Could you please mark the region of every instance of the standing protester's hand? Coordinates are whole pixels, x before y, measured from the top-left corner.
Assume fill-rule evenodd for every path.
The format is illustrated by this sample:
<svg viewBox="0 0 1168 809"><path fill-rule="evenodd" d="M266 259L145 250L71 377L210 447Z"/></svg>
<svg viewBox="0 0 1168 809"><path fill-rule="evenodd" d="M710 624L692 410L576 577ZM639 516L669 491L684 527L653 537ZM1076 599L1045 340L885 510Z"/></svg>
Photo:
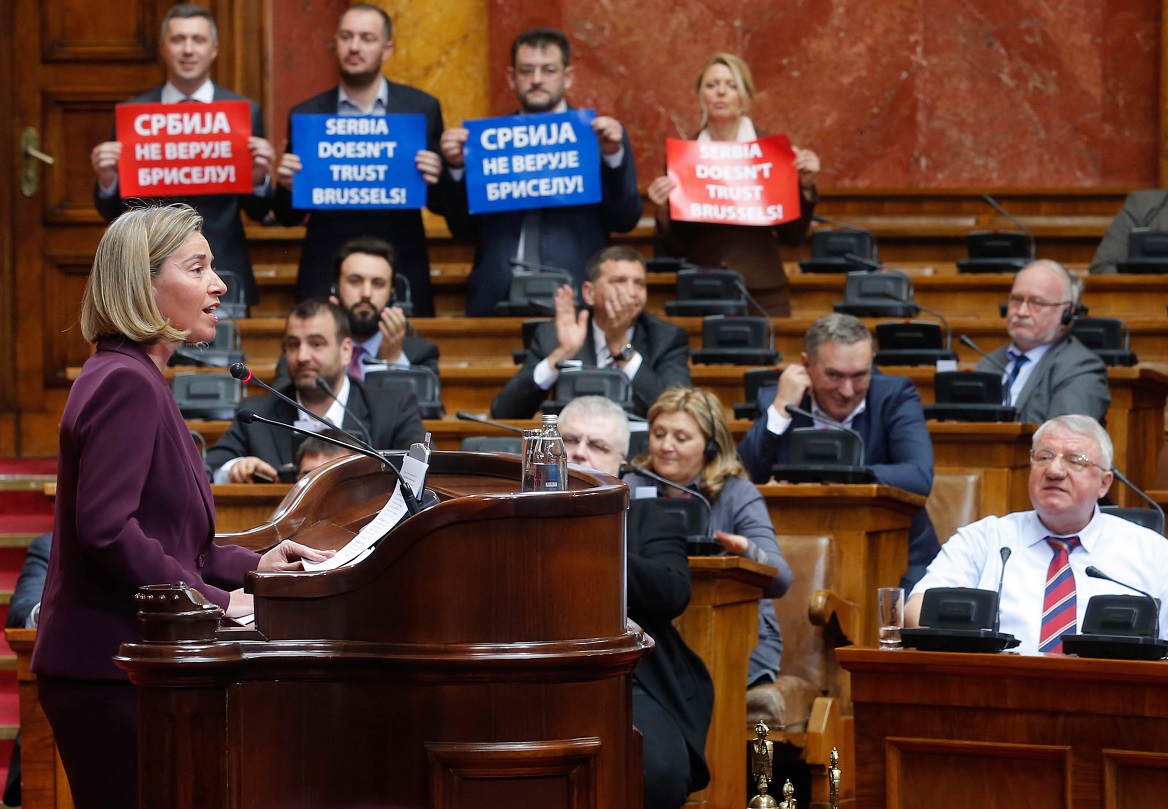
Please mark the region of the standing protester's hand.
<svg viewBox="0 0 1168 809"><path fill-rule="evenodd" d="M248 149L252 157L253 186L260 186L266 184L275 161L275 148L268 140L254 136L248 138Z"/></svg>
<svg viewBox="0 0 1168 809"><path fill-rule="evenodd" d="M91 152L91 164L97 177L100 186L108 189L118 181L118 164L122 150L122 144L118 141L106 141L95 146Z"/></svg>
<svg viewBox="0 0 1168 809"><path fill-rule="evenodd" d="M416 153L415 161L416 167L421 174L424 180L427 185L436 185L439 181L442 169L442 159L436 152L425 150L421 150Z"/></svg>
<svg viewBox="0 0 1168 809"><path fill-rule="evenodd" d="M660 176L653 180L647 188L647 194L650 200L659 208L667 206L669 201L669 196L673 189L677 187L677 182L672 178L668 176Z"/></svg>
<svg viewBox="0 0 1168 809"><path fill-rule="evenodd" d="M609 155L617 153L623 145L623 128L620 122L610 116L600 116L593 119L592 127L597 137L599 146L603 154Z"/></svg>
<svg viewBox="0 0 1168 809"><path fill-rule="evenodd" d="M794 166L797 170L800 187L804 190L809 190L815 187L817 173L820 171L820 161L818 155L813 151L792 147L795 153Z"/></svg>
<svg viewBox="0 0 1168 809"><path fill-rule="evenodd" d="M451 168L461 168L465 166L464 146L469 136L469 130L465 128L451 128L444 131L440 138L440 150L445 161Z"/></svg>
<svg viewBox="0 0 1168 809"><path fill-rule="evenodd" d="M294 175L302 169L302 164L300 159L296 154L285 152L281 157L277 169L277 178L280 185L286 190L291 192L292 190Z"/></svg>

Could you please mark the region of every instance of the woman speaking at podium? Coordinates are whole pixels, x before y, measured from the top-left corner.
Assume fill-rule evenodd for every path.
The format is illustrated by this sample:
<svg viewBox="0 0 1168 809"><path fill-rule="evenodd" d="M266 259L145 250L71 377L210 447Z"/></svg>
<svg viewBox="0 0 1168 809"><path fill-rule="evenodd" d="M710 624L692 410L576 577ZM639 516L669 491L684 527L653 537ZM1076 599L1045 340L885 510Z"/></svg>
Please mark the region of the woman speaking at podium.
<svg viewBox="0 0 1168 809"><path fill-rule="evenodd" d="M782 262L779 244L796 245L806 236L818 197L814 182L820 167L819 157L810 150L795 148L794 165L798 172L800 216L777 227L671 221L669 209L669 195L677 183L668 176L658 177L650 183L646 192L656 207L655 256L678 256L702 267L726 268L741 272L749 291L770 316L790 316L789 284ZM743 60L734 54L720 53L712 57L699 73L696 86L702 117L698 141L750 142L770 134L757 131L749 114L754 94L754 84L750 69Z"/></svg>
<svg viewBox="0 0 1168 809"><path fill-rule="evenodd" d="M645 477L632 474L623 478L635 498L643 487L657 487L657 495L667 497L685 496L685 489L699 493L711 503L709 528L714 538L731 553L778 568L778 575L772 580L759 604L759 640L750 657L747 686L773 682L779 669L782 646L778 622L771 600L783 595L793 583L793 573L777 545L775 532L763 496L748 478L737 454L721 403L713 393L681 387L667 388L649 410L649 458L638 458L635 462L675 484L677 488L664 487Z"/></svg>
<svg viewBox="0 0 1168 809"><path fill-rule="evenodd" d="M209 342L215 337L219 299L226 287L214 271L200 215L187 205L133 209L112 222L101 240L82 301L81 332L97 348L72 386L61 420L54 534L32 667L37 676L40 701L52 726L76 807L137 807L137 695L123 672L111 661L123 642L140 640L134 595L142 585L185 582L235 618L252 613L252 599L241 590L246 571L298 569L301 557L318 560L329 555L286 540L263 556L237 546L214 544L214 506L203 464L162 371L179 344Z"/></svg>

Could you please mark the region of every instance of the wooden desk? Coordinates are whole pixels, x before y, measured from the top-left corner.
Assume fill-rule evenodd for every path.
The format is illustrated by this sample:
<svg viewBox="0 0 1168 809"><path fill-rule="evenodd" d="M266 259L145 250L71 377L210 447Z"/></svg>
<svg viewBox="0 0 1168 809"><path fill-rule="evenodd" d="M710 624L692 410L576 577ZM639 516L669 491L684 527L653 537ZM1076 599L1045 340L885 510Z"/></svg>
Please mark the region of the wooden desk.
<svg viewBox="0 0 1168 809"><path fill-rule="evenodd" d="M841 766L855 768L858 809L921 809L928 806L949 809L1048 809L1163 806L1168 787L1168 667L1162 662L1088 660L1056 655L1021 656L888 651L856 647L837 650L837 661L851 673L855 726L855 754Z"/></svg>
<svg viewBox="0 0 1168 809"><path fill-rule="evenodd" d="M31 656L36 636L36 630L7 628L4 635L17 657L17 679L20 713L22 804L23 809L74 809L67 779L56 751L54 736L37 696L36 678L30 667Z"/></svg>
<svg viewBox="0 0 1168 809"><path fill-rule="evenodd" d="M844 563L835 590L840 596L857 604L860 634L855 643L876 645L877 639L876 589L885 586L896 586L907 568L908 529L912 518L925 502L925 498L893 487L874 484L851 485L819 484L767 484L759 487L766 501L772 522L778 532L786 534L831 534L837 543Z"/></svg>
<svg viewBox="0 0 1168 809"><path fill-rule="evenodd" d="M749 657L758 640L758 603L762 589L778 573L775 568L738 557L691 557L689 563L692 580L692 595L687 609L675 622L690 648L703 659L713 679L715 692L714 708L706 746L706 756L711 775L710 785L703 791L690 795L689 806L729 807L741 805L746 788L744 730L746 726L746 689Z"/></svg>
<svg viewBox="0 0 1168 809"><path fill-rule="evenodd" d="M1155 484L1157 462L1164 440L1164 409L1168 391L1168 376L1163 365L1141 364L1131 368L1109 368L1107 375L1112 398L1107 417L1107 429L1115 448L1114 464L1140 488L1150 488ZM925 403L934 402L934 370L930 368L890 368L886 372L911 378ZM1134 505L1134 495L1121 486L1112 491L1121 505Z"/></svg>
<svg viewBox="0 0 1168 809"><path fill-rule="evenodd" d="M438 345L443 363L504 364L510 361L514 350L523 349L522 324L531 317L494 318L436 317L410 319L417 333ZM285 318L254 317L238 321L244 353L252 363L274 364L282 352ZM1168 362L1168 320L1160 316L1155 318L1125 319L1131 333L1131 348L1142 362ZM950 317L950 325L953 335L969 335L983 350L991 351L1007 341L1004 321L999 318ZM811 316L772 319L776 348L788 362L800 357L806 332L816 318ZM702 349L702 317L670 317L665 319L687 332L691 351ZM955 339L953 349L962 363L976 363L981 357ZM877 324L898 318L862 318L863 322L873 331ZM932 316L922 315L922 319L930 320Z"/></svg>
<svg viewBox="0 0 1168 809"><path fill-rule="evenodd" d="M978 516L999 515L1030 508L1028 485L1030 467L1029 452L1035 425L1015 423L979 423L929 422L928 427L934 450L934 466L937 472L948 470L970 470L979 472L981 477L981 499Z"/></svg>
<svg viewBox="0 0 1168 809"><path fill-rule="evenodd" d="M997 306L1007 300L1013 281L1013 274L937 274L931 275L913 275L914 300L924 306L941 311L950 318L977 318L996 323L1004 330ZM1164 318L1166 297L1164 276L1145 275L1086 275L1082 301L1093 315L1127 318ZM833 302L843 301L844 275L795 274L790 276L792 311L794 317L817 316L831 312Z"/></svg>

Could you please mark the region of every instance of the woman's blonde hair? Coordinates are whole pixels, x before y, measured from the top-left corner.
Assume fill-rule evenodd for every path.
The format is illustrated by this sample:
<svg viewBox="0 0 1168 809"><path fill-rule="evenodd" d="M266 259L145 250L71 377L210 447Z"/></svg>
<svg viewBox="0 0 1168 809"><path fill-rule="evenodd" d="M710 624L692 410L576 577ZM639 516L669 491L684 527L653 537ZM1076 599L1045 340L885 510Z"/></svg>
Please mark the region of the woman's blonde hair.
<svg viewBox="0 0 1168 809"><path fill-rule="evenodd" d="M108 227L99 244L83 297L80 321L83 338L92 343L102 337L120 335L137 343L181 342L190 332L175 328L158 308L152 283L160 271L164 261L178 251L191 235L202 231L203 217L185 203L132 209L120 216Z"/></svg>
<svg viewBox="0 0 1168 809"><path fill-rule="evenodd" d="M747 64L739 57L730 53L722 52L716 54L707 61L697 76L695 87L697 93L702 114L701 129L705 129L708 124L708 111L701 93L706 73L713 66L721 64L729 69L737 85L741 100L741 112L742 116L748 116L755 90L752 74Z"/></svg>
<svg viewBox="0 0 1168 809"><path fill-rule="evenodd" d="M709 390L680 387L672 387L663 392L647 413L650 430L657 417L663 413L685 412L697 423L703 444L708 444L712 440L717 444L717 451L712 460L703 463L699 479L699 488L712 502L718 498L727 478L732 477L746 478L747 474L738 456L731 432L725 418L722 404L716 395ZM652 458L643 456L633 461L637 465L646 465L652 469Z"/></svg>

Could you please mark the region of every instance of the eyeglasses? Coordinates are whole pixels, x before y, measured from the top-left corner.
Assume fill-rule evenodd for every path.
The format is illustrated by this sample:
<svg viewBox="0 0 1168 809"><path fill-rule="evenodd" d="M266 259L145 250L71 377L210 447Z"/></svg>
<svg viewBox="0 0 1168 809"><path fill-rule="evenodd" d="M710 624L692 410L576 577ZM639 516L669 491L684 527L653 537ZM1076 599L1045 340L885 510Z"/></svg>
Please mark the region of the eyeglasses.
<svg viewBox="0 0 1168 809"><path fill-rule="evenodd" d="M1097 464L1086 456L1080 453L1057 453L1049 449L1041 448L1030 450L1030 458L1032 465L1045 468L1051 464L1055 458L1062 458L1067 468L1073 472L1082 472Z"/></svg>
<svg viewBox="0 0 1168 809"><path fill-rule="evenodd" d="M1048 302L1038 299L1020 296L1012 295L1008 299L1008 307L1014 309L1020 308L1024 305L1028 305L1032 309L1040 311L1053 307L1066 306L1071 304L1072 301Z"/></svg>
<svg viewBox="0 0 1168 809"><path fill-rule="evenodd" d="M574 449L584 442L590 450L599 455L603 456L615 454L617 452L601 440L595 439L589 439L568 433L562 433L561 437L567 449Z"/></svg>
<svg viewBox="0 0 1168 809"><path fill-rule="evenodd" d="M518 67L515 71L518 75L528 79L536 77L541 74L553 79L562 72L562 67L555 65L531 65L525 64Z"/></svg>

